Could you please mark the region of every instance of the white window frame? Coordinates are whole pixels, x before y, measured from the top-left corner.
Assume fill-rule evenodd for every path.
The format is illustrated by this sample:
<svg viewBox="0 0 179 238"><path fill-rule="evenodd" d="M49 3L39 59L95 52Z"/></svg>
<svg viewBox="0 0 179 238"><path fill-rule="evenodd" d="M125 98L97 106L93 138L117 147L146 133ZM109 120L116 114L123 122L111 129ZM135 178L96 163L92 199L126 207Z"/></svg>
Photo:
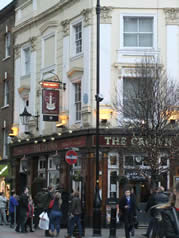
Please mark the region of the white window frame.
<svg viewBox="0 0 179 238"><path fill-rule="evenodd" d="M31 46L29 45L27 45L23 47L22 50L22 76L29 76L31 73ZM27 56L26 52L29 51L29 59L27 62L27 57L25 56Z"/></svg>
<svg viewBox="0 0 179 238"><path fill-rule="evenodd" d="M4 98L3 103L4 101L4 106L8 106L9 104L9 84L7 83L9 83L7 79L5 79L3 83L4 83Z"/></svg>
<svg viewBox="0 0 179 238"><path fill-rule="evenodd" d="M75 115L75 121L81 121L81 103L82 105L81 98L81 89L82 91L81 85L81 81L77 81L79 82L74 83L74 99ZM77 96L78 98L80 95L80 100L77 100ZM80 87L80 91L79 89Z"/></svg>
<svg viewBox="0 0 179 238"><path fill-rule="evenodd" d="M56 55L57 57L56 53L57 55L56 51L57 53L56 40L56 33L54 32L52 32L42 37L42 58L41 63L42 61L41 70L43 69L44 70L46 68L50 68L48 69L54 68L54 67L56 64ZM46 67L45 66L45 40L46 40L51 37L52 37L54 36L55 51L54 54L54 64L50 65Z"/></svg>
<svg viewBox="0 0 179 238"><path fill-rule="evenodd" d="M84 39L83 28L83 22L81 17L80 19L78 19L73 22L72 23L70 28L71 28L70 32L71 32L70 36L71 40L71 57L81 56L83 53L83 43ZM76 37L76 30L75 26L79 25L77 24L81 24L81 51L79 52L77 52Z"/></svg>
<svg viewBox="0 0 179 238"><path fill-rule="evenodd" d="M9 32L8 31L5 35L5 58L6 58L10 57L11 43L11 33Z"/></svg>
<svg viewBox="0 0 179 238"><path fill-rule="evenodd" d="M156 14L129 14L125 13L127 14L121 14L120 17L120 40L121 38L120 43L120 49L133 49L137 50L138 48L138 50L151 49L157 49L157 18ZM143 18L152 17L153 19L153 46L151 47L130 47L126 46L125 48L124 44L124 17L138 17L136 18L145 17Z"/></svg>
<svg viewBox="0 0 179 238"><path fill-rule="evenodd" d="M117 153L112 153L112 152L108 154L108 188L107 195L108 193L108 198L110 198L110 185L111 183L110 178L111 180L110 176L110 173L113 172L117 172L117 176L119 176L119 154ZM110 162L110 157L113 157L111 156L115 156L117 157L117 161L116 165L111 165ZM116 198L119 198L119 182L117 179L116 186Z"/></svg>

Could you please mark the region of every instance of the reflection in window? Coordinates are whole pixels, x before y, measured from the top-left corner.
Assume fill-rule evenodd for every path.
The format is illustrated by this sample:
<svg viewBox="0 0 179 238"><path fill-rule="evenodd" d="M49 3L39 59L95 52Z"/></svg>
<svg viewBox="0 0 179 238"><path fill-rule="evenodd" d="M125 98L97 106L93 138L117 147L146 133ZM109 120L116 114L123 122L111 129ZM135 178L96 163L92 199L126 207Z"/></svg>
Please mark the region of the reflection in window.
<svg viewBox="0 0 179 238"><path fill-rule="evenodd" d="M113 166L117 165L117 156L115 154L114 156L110 156L110 165Z"/></svg>

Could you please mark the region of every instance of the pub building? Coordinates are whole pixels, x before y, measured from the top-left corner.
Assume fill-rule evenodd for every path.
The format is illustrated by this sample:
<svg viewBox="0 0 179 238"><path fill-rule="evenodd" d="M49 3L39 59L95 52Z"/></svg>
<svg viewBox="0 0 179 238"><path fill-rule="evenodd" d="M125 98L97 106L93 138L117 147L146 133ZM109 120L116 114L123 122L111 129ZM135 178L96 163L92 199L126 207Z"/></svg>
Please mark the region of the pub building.
<svg viewBox="0 0 179 238"><path fill-rule="evenodd" d="M44 186L53 185L62 192L70 193L77 189L80 191L81 197L84 201L85 211L85 217L87 225L92 225L93 215L93 203L95 187L95 137L95 129L82 129L84 130L65 131L61 134L55 134L49 137L37 138L35 140L16 142L11 145L11 158L16 165L14 167L14 185L18 195L26 184L32 189L32 195L35 195L37 188L35 184L41 180L44 183L39 186ZM147 168L143 160L145 154L140 154L137 150L138 145L142 145L144 142L142 137L138 137L123 129L100 129L99 146L99 178L100 194L102 201L102 224L106 225L106 214L107 200L112 194L118 199L122 194L124 184L128 183L132 185L135 191L137 200L139 204L144 205L149 197L150 190L149 183L145 177L136 173L135 166L140 164L145 170ZM162 178L161 184L168 190L173 184L173 176L179 172L179 163L175 162L173 173L166 173ZM77 163L70 165L66 160L66 152L73 149L77 154ZM163 146L171 145L171 140L166 138ZM163 166L169 167L169 161Z"/></svg>

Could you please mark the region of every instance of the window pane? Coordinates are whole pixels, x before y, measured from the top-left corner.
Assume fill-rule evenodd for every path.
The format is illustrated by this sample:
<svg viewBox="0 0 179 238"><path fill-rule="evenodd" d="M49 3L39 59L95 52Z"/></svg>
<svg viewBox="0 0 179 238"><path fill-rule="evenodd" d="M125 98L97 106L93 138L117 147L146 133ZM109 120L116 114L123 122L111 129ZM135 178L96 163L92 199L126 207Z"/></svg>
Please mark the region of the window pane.
<svg viewBox="0 0 179 238"><path fill-rule="evenodd" d="M126 33L128 34L124 34L124 46L133 47L134 47L138 46L137 39L137 34L132 34Z"/></svg>
<svg viewBox="0 0 179 238"><path fill-rule="evenodd" d="M110 165L113 166L117 165L117 156L110 156Z"/></svg>
<svg viewBox="0 0 179 238"><path fill-rule="evenodd" d="M124 32L137 32L137 18L135 17L124 17Z"/></svg>
<svg viewBox="0 0 179 238"><path fill-rule="evenodd" d="M133 166L133 156L126 156L125 159L125 166Z"/></svg>
<svg viewBox="0 0 179 238"><path fill-rule="evenodd" d="M139 37L139 46L142 47L152 47L153 45L153 34L140 34Z"/></svg>
<svg viewBox="0 0 179 238"><path fill-rule="evenodd" d="M153 18L139 18L139 32L153 32Z"/></svg>
<svg viewBox="0 0 179 238"><path fill-rule="evenodd" d="M81 22L75 25L74 26L75 41L75 53L78 53L82 52L82 24Z"/></svg>

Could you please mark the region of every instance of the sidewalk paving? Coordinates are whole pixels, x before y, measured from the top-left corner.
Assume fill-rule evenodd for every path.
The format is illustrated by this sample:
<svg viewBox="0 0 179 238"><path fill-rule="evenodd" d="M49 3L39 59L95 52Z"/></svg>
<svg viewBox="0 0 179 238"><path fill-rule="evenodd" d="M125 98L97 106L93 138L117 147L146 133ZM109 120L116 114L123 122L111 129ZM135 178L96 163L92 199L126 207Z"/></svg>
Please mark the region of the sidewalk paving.
<svg viewBox="0 0 179 238"><path fill-rule="evenodd" d="M35 232L22 233L18 233L13 229L12 229L8 226L2 225L4 226L0 226L0 238L40 238L45 237L44 235L44 231L39 229L36 229ZM140 228L135 230L135 234L134 238L143 238L145 237L141 235L144 234L146 230L146 228ZM86 228L85 231L85 237L90 238L94 238L93 233L93 229L91 228ZM109 229L103 228L101 231L101 238L109 238ZM116 232L116 238L125 238L124 231L124 229L117 229ZM67 234L67 230L65 229L61 229L60 233L59 238L64 238ZM132 236L131 238L133 238Z"/></svg>

